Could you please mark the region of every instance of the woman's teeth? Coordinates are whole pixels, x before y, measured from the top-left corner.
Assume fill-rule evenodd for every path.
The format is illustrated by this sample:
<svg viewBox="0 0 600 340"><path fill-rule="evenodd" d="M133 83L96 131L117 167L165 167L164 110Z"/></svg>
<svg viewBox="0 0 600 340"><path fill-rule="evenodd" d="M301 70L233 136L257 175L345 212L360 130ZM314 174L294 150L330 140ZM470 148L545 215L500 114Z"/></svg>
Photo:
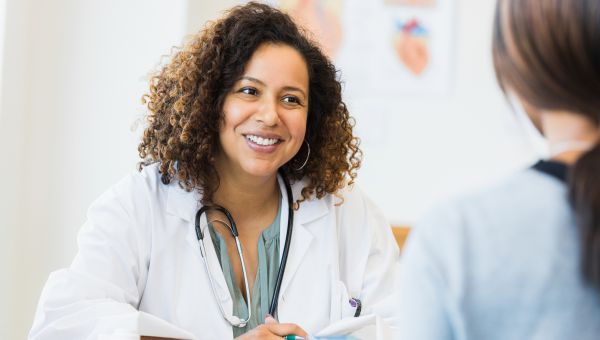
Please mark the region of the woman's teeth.
<svg viewBox="0 0 600 340"><path fill-rule="evenodd" d="M251 135L246 135L245 137L249 140L256 144L264 146L267 146L276 144L279 140L277 139L267 138L263 138L259 136Z"/></svg>

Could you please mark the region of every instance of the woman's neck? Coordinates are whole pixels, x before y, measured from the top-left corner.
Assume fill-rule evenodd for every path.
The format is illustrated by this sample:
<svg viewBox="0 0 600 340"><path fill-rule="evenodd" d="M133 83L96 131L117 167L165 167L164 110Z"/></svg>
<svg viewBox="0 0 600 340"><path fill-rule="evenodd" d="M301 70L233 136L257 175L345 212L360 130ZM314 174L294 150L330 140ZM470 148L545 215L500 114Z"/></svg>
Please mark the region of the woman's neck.
<svg viewBox="0 0 600 340"><path fill-rule="evenodd" d="M279 202L279 194L278 183L276 173L268 177L256 177L243 173L217 167L220 179L220 183L219 187L213 196L214 203L218 204L228 209L232 214L236 220L244 221L245 220L255 218L264 214L272 214L273 210L277 210Z"/></svg>
<svg viewBox="0 0 600 340"><path fill-rule="evenodd" d="M543 134L547 138L552 155L550 159L568 164L574 164L583 154L594 146L598 142L600 135L600 131L597 125L583 115L567 112L562 112L555 111L551 112L544 112L541 116L541 122Z"/></svg>

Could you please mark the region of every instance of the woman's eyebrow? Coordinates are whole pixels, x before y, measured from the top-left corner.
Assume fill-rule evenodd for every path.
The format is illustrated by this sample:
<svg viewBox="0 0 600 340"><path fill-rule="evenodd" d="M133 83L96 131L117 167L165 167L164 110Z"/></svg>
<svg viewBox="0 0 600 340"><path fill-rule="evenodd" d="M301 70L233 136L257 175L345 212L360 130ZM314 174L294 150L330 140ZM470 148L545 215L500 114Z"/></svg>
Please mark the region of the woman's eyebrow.
<svg viewBox="0 0 600 340"><path fill-rule="evenodd" d="M306 92L300 88L299 87L291 86L286 86L282 88L282 90L287 91L294 91L299 92L305 97L307 97ZM267 85L262 81L256 78L249 76L243 76L238 80L246 80L257 83L263 86Z"/></svg>
<svg viewBox="0 0 600 340"><path fill-rule="evenodd" d="M261 85L266 86L266 84L262 81L256 78L255 78L248 76L243 76L239 79L242 80L248 80L254 82L255 82Z"/></svg>
<svg viewBox="0 0 600 340"><path fill-rule="evenodd" d="M305 98L306 96L306 95L305 91L300 88L291 86L286 86L282 88L284 89L282 90L287 91L291 91L300 92Z"/></svg>

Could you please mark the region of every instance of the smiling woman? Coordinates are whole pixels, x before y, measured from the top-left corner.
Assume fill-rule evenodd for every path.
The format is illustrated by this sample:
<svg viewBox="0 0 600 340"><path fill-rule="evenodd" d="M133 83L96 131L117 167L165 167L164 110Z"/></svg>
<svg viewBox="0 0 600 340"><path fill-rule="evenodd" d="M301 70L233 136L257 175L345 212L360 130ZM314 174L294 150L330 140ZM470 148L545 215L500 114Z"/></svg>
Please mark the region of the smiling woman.
<svg viewBox="0 0 600 340"><path fill-rule="evenodd" d="M305 337L340 319L367 313L385 313L385 302L392 289L393 271L400 255L390 229L379 210L352 184L361 161L358 140L352 134L352 121L341 96L341 86L334 66L285 13L263 4L251 3L235 8L191 39L151 81L149 93L144 97L148 106L147 127L138 149L142 158L140 169L108 191L90 207L87 226L81 231L78 256L69 269L53 273L42 295L30 339L91 338L120 329L155 337L139 327L141 320L156 320L197 339L263 339L293 335Z"/></svg>

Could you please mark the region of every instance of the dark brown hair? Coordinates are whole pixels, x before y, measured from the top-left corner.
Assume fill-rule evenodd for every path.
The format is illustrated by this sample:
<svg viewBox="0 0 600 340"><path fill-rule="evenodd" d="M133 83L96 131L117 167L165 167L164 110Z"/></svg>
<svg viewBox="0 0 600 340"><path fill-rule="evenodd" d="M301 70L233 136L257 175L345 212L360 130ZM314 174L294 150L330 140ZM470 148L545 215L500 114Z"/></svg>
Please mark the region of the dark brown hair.
<svg viewBox="0 0 600 340"><path fill-rule="evenodd" d="M600 0L499 0L496 9L493 40L493 56L496 75L504 91L514 91L521 99L539 109L551 111L565 111L580 114L596 124L600 124ZM580 232L582 256L582 269L585 279L600 291L600 145L596 144L594 148L582 155L570 170L569 179L569 199L575 214Z"/></svg>
<svg viewBox="0 0 600 340"><path fill-rule="evenodd" d="M341 97L342 90L335 67L324 55L315 43L308 39L306 34L298 28L289 16L267 5L252 2L245 5L232 8L222 19L209 24L173 55L169 63L151 77L149 92L143 97L149 111L146 128L138 150L143 160L139 168L151 163L159 163L162 182L166 184L176 179L185 190L201 190L203 203L210 202L219 185L219 177L214 165L215 154L219 152L219 133L223 117L222 109L225 97L242 74L248 61L256 50L265 43L284 44L296 49L303 57L307 65L309 77L309 101L306 140L310 145L310 157L306 165L299 170L307 156L306 142L290 161L281 167L288 179L295 181L305 179L307 184L302 191L301 202L314 194L318 199L329 193L334 193L345 185L353 182L361 161L361 153L358 147L359 141L352 133L353 121Z"/></svg>

